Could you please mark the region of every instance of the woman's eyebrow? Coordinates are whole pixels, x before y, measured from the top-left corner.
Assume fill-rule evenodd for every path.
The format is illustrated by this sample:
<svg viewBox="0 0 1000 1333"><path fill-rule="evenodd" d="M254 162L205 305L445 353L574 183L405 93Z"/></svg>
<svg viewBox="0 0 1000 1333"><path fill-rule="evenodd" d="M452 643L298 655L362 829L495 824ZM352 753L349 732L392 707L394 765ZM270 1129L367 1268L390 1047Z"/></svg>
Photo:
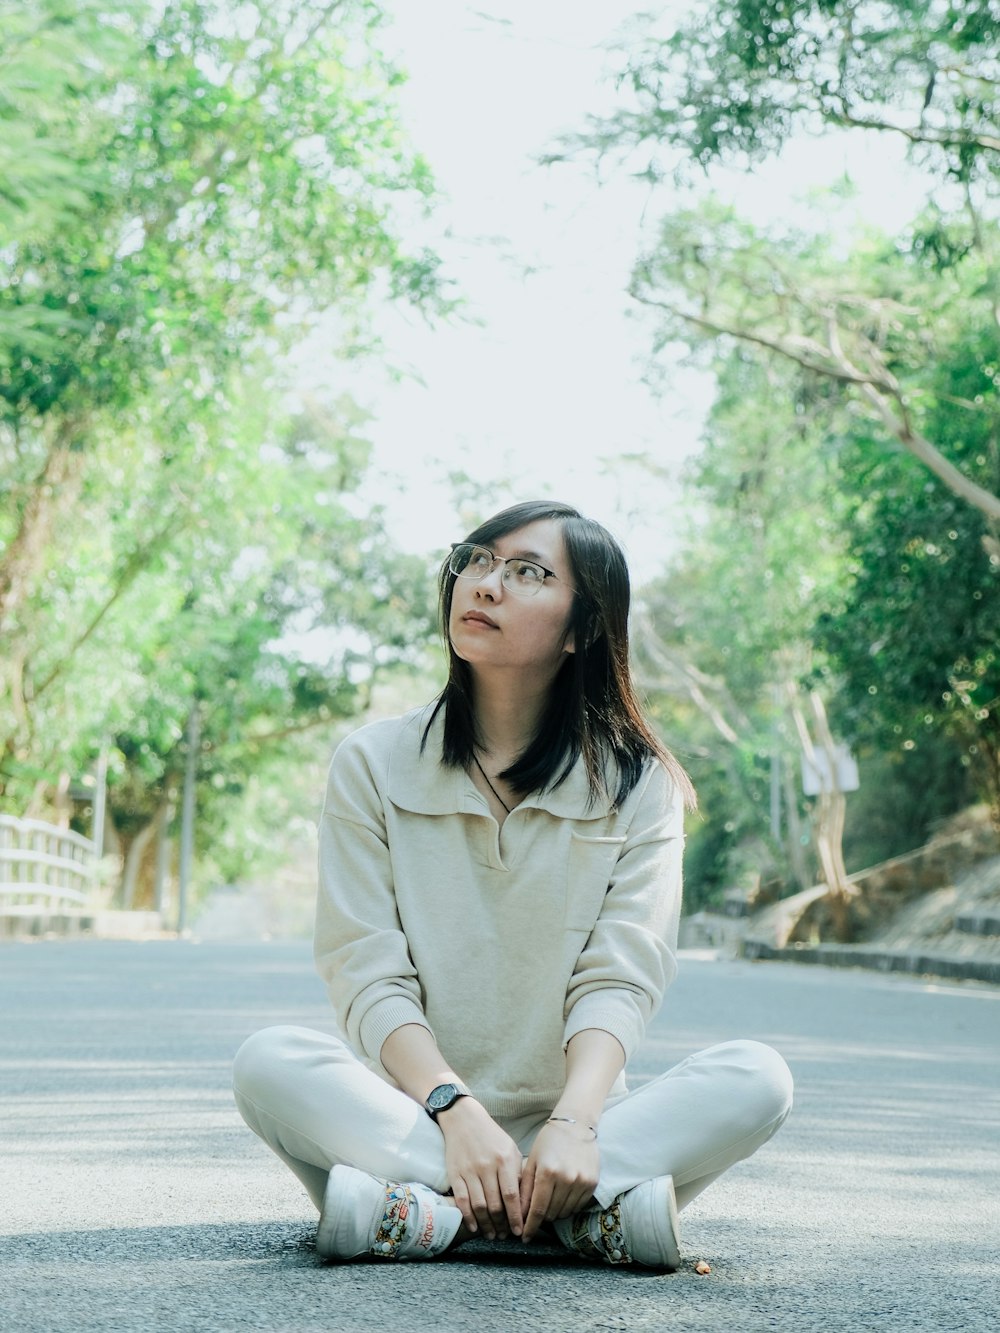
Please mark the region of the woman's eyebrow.
<svg viewBox="0 0 1000 1333"><path fill-rule="evenodd" d="M548 567L547 562L551 561L551 556L531 550L525 549L519 549L506 559L527 559L535 561Z"/></svg>

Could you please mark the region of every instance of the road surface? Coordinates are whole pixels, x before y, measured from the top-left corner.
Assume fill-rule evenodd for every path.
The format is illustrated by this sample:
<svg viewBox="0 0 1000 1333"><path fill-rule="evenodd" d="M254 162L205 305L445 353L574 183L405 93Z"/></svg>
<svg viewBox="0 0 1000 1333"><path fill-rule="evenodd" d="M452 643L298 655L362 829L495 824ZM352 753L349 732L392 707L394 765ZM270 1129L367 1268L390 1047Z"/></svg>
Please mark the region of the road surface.
<svg viewBox="0 0 1000 1333"><path fill-rule="evenodd" d="M805 967L687 959L635 1067L640 1077L702 1046L738 1035L770 1041L787 1057L797 1081L797 1110L776 1139L705 1193L683 1215L684 1268L670 1276L624 1273L579 1265L558 1251L476 1243L445 1263L388 1267L323 1265L311 1247L315 1216L298 1183L241 1124L229 1093L229 1059L245 1034L274 1021L325 1025L328 1009L305 943L81 942L23 942L0 946L0 1266L0 1327L13 1333L75 1330L295 1330L413 1330L420 1333L675 1329L708 1333L996 1330L1000 1293L1000 989ZM713 1271L700 1277L693 1266L703 1258Z"/></svg>

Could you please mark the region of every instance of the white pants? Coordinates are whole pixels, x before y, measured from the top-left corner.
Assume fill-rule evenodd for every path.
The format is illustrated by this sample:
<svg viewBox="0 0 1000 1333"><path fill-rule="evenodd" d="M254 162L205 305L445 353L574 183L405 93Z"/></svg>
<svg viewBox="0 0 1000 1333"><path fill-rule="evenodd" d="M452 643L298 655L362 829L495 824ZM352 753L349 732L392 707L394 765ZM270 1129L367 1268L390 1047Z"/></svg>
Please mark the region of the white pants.
<svg viewBox="0 0 1000 1333"><path fill-rule="evenodd" d="M321 1207L328 1173L335 1164L348 1164L390 1181L424 1183L442 1194L448 1192L443 1135L422 1107L364 1066L345 1043L334 1036L301 1027L277 1026L253 1034L236 1053L233 1090L242 1118L299 1177L317 1207ZM599 1124L600 1178L594 1197L605 1208L620 1193L648 1179L671 1174L681 1209L731 1165L751 1155L777 1131L791 1109L792 1080L784 1061L772 1048L753 1041L730 1041L691 1056L606 1109ZM498 1121L526 1157L548 1111Z"/></svg>

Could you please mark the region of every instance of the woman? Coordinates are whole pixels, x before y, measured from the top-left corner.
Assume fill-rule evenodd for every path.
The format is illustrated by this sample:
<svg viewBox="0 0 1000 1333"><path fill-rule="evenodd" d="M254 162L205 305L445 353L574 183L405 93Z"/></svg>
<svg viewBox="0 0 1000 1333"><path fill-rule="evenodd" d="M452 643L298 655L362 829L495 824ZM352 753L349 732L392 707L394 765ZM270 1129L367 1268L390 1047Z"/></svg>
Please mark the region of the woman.
<svg viewBox="0 0 1000 1333"><path fill-rule="evenodd" d="M564 1246L590 1260L670 1270L679 1262L677 1212L730 1165L752 1153L774 1133L791 1109L791 1077L777 1053L755 1042L729 1042L702 1052L630 1094L622 1072L676 972L674 953L680 904L684 806L694 802L687 776L650 730L638 707L627 661L628 574L620 547L602 527L563 504L531 501L502 511L454 547L440 574L441 610L450 661L448 684L434 706L362 728L341 744L332 763L322 823L315 950L342 1036L283 1026L257 1033L238 1052L235 1095L245 1120L297 1174L321 1212L317 1249L332 1258L434 1258L472 1235L531 1241L547 1223Z"/></svg>

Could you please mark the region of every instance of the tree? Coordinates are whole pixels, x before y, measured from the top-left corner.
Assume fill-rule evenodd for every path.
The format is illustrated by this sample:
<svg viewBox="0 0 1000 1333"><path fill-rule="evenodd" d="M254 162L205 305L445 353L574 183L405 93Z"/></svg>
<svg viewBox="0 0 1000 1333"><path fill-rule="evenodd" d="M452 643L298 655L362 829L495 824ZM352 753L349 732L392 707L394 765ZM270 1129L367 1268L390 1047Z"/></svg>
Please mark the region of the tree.
<svg viewBox="0 0 1000 1333"><path fill-rule="evenodd" d="M688 759L708 822L691 830L690 900L710 903L723 888L737 886L751 865L803 886L812 883L815 865L802 844L809 826L798 788L799 746L787 703L789 692L818 668L812 630L818 612L838 605L844 584L842 504L836 485L836 445L826 420L826 395L781 364L771 364L739 346L714 361L719 391L706 426L703 452L685 470L681 508L690 515L681 544L663 577L643 591L635 641L639 676L669 743Z"/></svg>
<svg viewBox="0 0 1000 1333"><path fill-rule="evenodd" d="M886 433L992 521L1000 520L1000 497L963 472L923 427L913 399L925 390L920 371L935 351L933 330L944 306L952 316L956 301L981 303L1000 324L1000 270L996 229L1000 146L995 107L1000 80L1000 7L978 0L771 0L726 0L722 5L697 6L680 30L663 37L649 19L621 54L620 78L633 103L592 126L572 146L639 159L646 177L687 176L691 164L751 166L781 149L793 134L833 128L901 137L927 174L930 199L940 196L910 241L949 256L949 275L931 283L909 271L900 291L844 281L834 261L793 237L792 252L806 262L789 264L785 238L772 243L717 209L682 211L665 221L656 247L637 266L630 292L636 299L705 337L730 336L751 341L854 390ZM888 278L892 270L884 264L866 276Z"/></svg>
<svg viewBox="0 0 1000 1333"><path fill-rule="evenodd" d="M723 364L734 345L787 369L790 381L821 399L842 537L841 598L825 606L804 639L812 644L844 727L891 755L906 740L940 756L943 741L978 761L980 789L998 803L994 673L996 562L1000 552L1000 474L996 466L1000 300L996 205L1000 146L995 107L1000 78L1000 8L971 0L764 0L725 0L695 9L677 31L665 35L650 16L641 19L620 51L621 109L591 125L570 147L618 157L649 180L692 183L695 166L752 169L802 132L879 135L904 144L927 180L927 211L897 238L836 234L836 199L813 231L754 227L709 200L669 214L635 268L630 293L650 317L655 355L678 345L715 350ZM712 676L706 660L688 661Z"/></svg>
<svg viewBox="0 0 1000 1333"><path fill-rule="evenodd" d="M94 96L95 88L109 88L124 74L133 52L133 32L138 17L147 7L143 0L119 0L113 17L99 0L7 0L0 20L0 249L5 250L29 237L53 236L77 226L92 209L94 196L109 183L109 164L94 155L94 141L113 132L114 115L110 105ZM43 301L36 287L34 296L0 314L0 362L6 358L12 345L55 348L55 338L71 321L72 312L55 310Z"/></svg>
<svg viewBox="0 0 1000 1333"><path fill-rule="evenodd" d="M368 449L342 407L282 421L257 393L234 406L227 434L207 459L182 454L169 465L169 487L134 442L130 487L122 488L120 441L110 440L94 452L83 497L89 521L85 538L70 529L51 553L58 576L47 582L48 615L24 642L25 723L2 765L6 799L21 811L33 800L44 806L57 773L81 771L101 746L110 747L109 817L123 868L119 894L125 906L149 897L156 846L173 820L186 753L185 731L193 707L199 712L199 811L207 844L234 818L252 776L301 754L300 739L358 711L386 666L413 658L432 633L428 572L399 560L377 514L351 511L349 498L364 474Z"/></svg>
<svg viewBox="0 0 1000 1333"><path fill-rule="evenodd" d="M668 569L639 595L634 640L638 673L662 733L688 764L699 791L700 818L691 825L687 862L688 902L694 907L718 904L723 890L771 879L806 888L817 874L816 805L802 797L796 709L807 719L815 709L808 695L819 689L828 701L839 738L848 740L860 761L863 788L849 797L844 852L850 872L909 850L923 841L935 822L974 798L968 769L961 762L968 716L945 718L940 699L919 705L903 672L932 674L939 664L938 697L946 685L957 637L947 627L973 605L954 567L954 598L945 599L940 585L914 588L911 600L923 639L901 627L892 644L884 641L897 612L889 581L894 559L915 563L893 531L890 502L883 511L871 502L881 489L874 475L856 492L852 483L865 456L872 470L893 468L831 387L739 344L724 354L716 348L717 397L706 426L703 451L686 467L678 508L689 516ZM964 514L970 568L984 569L975 512L934 486L920 486L925 516L950 505L946 526ZM916 468L899 455L892 473L897 511ZM966 641L984 658L997 641L985 601L981 633ZM859 552L866 542L882 551L878 575L860 579ZM864 615L880 623L880 643ZM920 644L926 640L934 652L925 662ZM929 614L940 598L948 610Z"/></svg>
<svg viewBox="0 0 1000 1333"><path fill-rule="evenodd" d="M828 243L815 237L786 235L782 245L736 220L730 211L707 208L665 222L660 246L635 272L632 293L659 317L658 340L686 333L692 343L724 336L779 357L794 373L829 386L824 398L828 429L840 435L838 482L844 496L856 579L834 629L828 624L823 639L851 680L846 688L855 722L866 704L857 689L895 692L896 708L933 719L924 725L960 740L973 756L980 789L1000 813L1000 769L995 731L995 607L1000 554L998 337L992 313L979 298L987 275L956 226L923 218L910 235L893 242L870 236L847 259L832 255ZM913 726L894 716L890 729L866 726L861 730L891 750ZM910 456L916 455L942 484L931 481L885 439L885 424ZM889 671L880 686L871 677Z"/></svg>
<svg viewBox="0 0 1000 1333"><path fill-rule="evenodd" d="M433 255L407 252L399 236L432 191L427 169L401 138L392 101L397 76L372 45L378 10L364 0L230 7L187 0L118 6L110 39L76 70L103 10L45 0L0 15L0 48L8 58L21 40L46 76L25 100L12 96L11 61L0 67L0 116L18 130L6 138L12 181L31 182L25 147L35 138L64 161L63 186L33 193L24 184L0 226L0 542L0 794L13 809L44 808L61 771L78 771L113 737L111 809L125 863L121 896L136 900L139 865L162 829L184 756L184 729L193 705L203 714L199 757L200 803L220 829L251 775L273 765L309 729L356 709L376 670L415 651L429 630L425 604L411 594L412 566L400 567L377 519L348 500L368 460L362 421L343 391L289 418L281 357L289 342L325 308L339 311L343 355L361 350L367 308L376 293L437 311L443 304ZM322 624L342 627L324 660L312 661L297 647L300 635ZM69 88L71 115L57 108Z"/></svg>
<svg viewBox="0 0 1000 1333"><path fill-rule="evenodd" d="M967 258L961 273L947 275L923 263L919 251L948 242L956 250L955 230L930 219L909 241L904 255L892 244L871 242L859 248L851 268L830 254L829 245L807 236L765 238L725 209L709 207L675 215L664 222L656 248L635 267L629 294L661 318L660 340L686 328L696 337L733 337L788 359L801 368L853 391L881 428L935 474L953 492L993 522L1000 520L1000 496L968 474L927 434L925 420L930 393L926 365L947 354L947 342L989 275ZM981 405L970 398L956 405L975 414Z"/></svg>
<svg viewBox="0 0 1000 1333"><path fill-rule="evenodd" d="M978 516L953 495L934 484L915 485L904 459L885 455L858 422L844 452L844 463L856 483L849 502L847 537L851 577L845 601L836 613L820 619L818 635L842 683L840 693L846 717L858 734L887 750L926 751L941 737L953 739L978 791L989 798L1000 830L1000 546L983 531ZM928 422L968 473L1000 489L1000 403L996 390L996 340L993 327L969 325L957 332L950 357L927 370L935 392ZM962 401L978 404L974 413L955 409Z"/></svg>
<svg viewBox="0 0 1000 1333"><path fill-rule="evenodd" d="M87 105L98 108L87 141L89 194L77 226L65 230L57 211L48 228L20 233L0 270L0 329L30 326L41 306L59 330L56 341L10 338L0 352L0 425L14 469L0 538L0 633L16 635L20 610L41 570L45 546L53 527L78 496L98 415L119 429L158 396L179 431L225 417L227 379L258 349L276 355L291 328L330 304L355 315L378 278L395 294L426 301L434 291L434 263L427 255L405 256L390 227L391 195L425 196L430 184L423 164L404 150L385 99L395 77L363 43L378 11L363 2L243 5L236 29L225 6L174 0L141 10L131 30L130 77L122 82L98 65L87 88Z"/></svg>
<svg viewBox="0 0 1000 1333"><path fill-rule="evenodd" d="M678 163L680 153L703 168L719 161L746 167L777 153L794 134L843 129L888 134L917 150L931 177L941 185L952 179L972 190L987 186L1000 169L995 97L1000 79L1000 12L994 0L723 0L719 3L695 3L678 29L664 35L651 15L642 15L619 50L619 80L634 98L631 106L592 122L587 141L603 150L648 150L644 173L656 180Z"/></svg>

